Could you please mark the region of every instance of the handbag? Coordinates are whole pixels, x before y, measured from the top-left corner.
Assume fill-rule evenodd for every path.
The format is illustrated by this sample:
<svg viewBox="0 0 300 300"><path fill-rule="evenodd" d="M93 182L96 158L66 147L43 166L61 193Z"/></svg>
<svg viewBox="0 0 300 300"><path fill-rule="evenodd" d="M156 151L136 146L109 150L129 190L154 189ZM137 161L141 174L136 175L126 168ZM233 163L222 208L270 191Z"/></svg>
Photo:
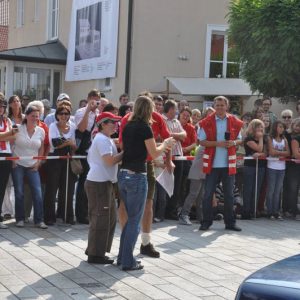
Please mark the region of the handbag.
<svg viewBox="0 0 300 300"><path fill-rule="evenodd" d="M79 175L83 173L83 167L81 162L80 159L71 159L70 164L71 170L75 175Z"/></svg>

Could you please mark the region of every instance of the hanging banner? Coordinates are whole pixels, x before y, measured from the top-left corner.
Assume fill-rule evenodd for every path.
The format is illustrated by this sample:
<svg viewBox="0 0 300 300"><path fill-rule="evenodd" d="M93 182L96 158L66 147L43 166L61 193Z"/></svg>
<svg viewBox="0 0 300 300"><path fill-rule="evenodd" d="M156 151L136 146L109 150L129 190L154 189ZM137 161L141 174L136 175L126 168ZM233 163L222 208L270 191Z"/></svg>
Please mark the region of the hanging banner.
<svg viewBox="0 0 300 300"><path fill-rule="evenodd" d="M119 5L119 0L84 0L78 1L74 0L72 8L70 33L69 40L67 61L66 74L66 81L72 81L96 79L111 78L116 76L117 47L118 35Z"/></svg>

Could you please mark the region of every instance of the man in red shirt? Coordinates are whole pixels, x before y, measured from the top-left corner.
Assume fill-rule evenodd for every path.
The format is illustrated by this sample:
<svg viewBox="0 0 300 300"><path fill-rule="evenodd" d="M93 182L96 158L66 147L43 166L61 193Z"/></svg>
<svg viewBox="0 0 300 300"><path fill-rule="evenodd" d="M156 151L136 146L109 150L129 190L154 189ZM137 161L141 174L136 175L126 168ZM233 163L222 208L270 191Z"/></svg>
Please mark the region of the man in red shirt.
<svg viewBox="0 0 300 300"><path fill-rule="evenodd" d="M147 170L148 190L147 199L143 216L142 223L142 243L140 249L141 254L156 258L160 258L160 253L154 249L153 245L150 241L150 234L152 225L153 215L153 202L155 187L155 180L154 169L152 159L148 154L147 163ZM153 122L151 126L152 128L154 139L156 140L160 137L161 141L171 136L166 125L161 115L157 112L153 112L152 115ZM127 217L125 207L123 202L121 200L119 210L119 221L122 229L126 223ZM130 112L122 119L120 127L119 136L119 141L122 145L122 133L124 128L127 123L130 116ZM171 154L170 152L166 154L166 166L170 173L174 170L174 165L171 159ZM153 99L151 94L147 93L142 95L149 96L152 100Z"/></svg>

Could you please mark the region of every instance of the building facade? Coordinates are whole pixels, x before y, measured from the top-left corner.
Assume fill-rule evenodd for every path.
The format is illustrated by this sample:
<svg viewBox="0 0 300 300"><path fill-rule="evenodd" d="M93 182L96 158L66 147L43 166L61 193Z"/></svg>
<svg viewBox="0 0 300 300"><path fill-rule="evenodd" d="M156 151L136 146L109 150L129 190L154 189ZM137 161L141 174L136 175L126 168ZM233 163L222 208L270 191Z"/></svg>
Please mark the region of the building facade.
<svg viewBox="0 0 300 300"><path fill-rule="evenodd" d="M168 93L177 99L187 98L193 106L201 108L203 102L218 94L225 94L234 99L237 113L252 109L253 101L257 96L251 97L251 92L247 84L239 78L239 66L235 61L233 48L226 35L227 25L226 17L230 0L189 0L185 1L175 0L120 0L117 61L116 78L68 82L65 79L66 62L65 60L69 37L72 0L9 0L9 24L8 53L0 55L0 73L6 75L1 77L0 89L5 91L7 97L13 94L27 94L36 99L47 98L53 101L60 92L64 91L70 95L75 108L80 100L85 98L90 89L98 88L117 104L119 95L127 91L132 101L142 89L160 93ZM277 105L274 112L280 111L284 106Z"/></svg>

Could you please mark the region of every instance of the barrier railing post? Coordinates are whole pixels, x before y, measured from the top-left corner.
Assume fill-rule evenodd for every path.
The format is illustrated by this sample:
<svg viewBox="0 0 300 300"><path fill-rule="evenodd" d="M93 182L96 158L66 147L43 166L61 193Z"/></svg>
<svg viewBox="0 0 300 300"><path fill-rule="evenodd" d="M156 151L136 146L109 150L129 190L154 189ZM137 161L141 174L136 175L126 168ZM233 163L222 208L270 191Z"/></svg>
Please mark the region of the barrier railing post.
<svg viewBox="0 0 300 300"><path fill-rule="evenodd" d="M65 205L64 220L65 225L67 222L67 213L68 197L68 190L69 174L69 169L70 159L68 156L67 160L66 173L66 184L65 201Z"/></svg>
<svg viewBox="0 0 300 300"><path fill-rule="evenodd" d="M258 157L256 157L256 165L255 180L255 195L254 210L254 218L256 219L257 202L258 200Z"/></svg>

